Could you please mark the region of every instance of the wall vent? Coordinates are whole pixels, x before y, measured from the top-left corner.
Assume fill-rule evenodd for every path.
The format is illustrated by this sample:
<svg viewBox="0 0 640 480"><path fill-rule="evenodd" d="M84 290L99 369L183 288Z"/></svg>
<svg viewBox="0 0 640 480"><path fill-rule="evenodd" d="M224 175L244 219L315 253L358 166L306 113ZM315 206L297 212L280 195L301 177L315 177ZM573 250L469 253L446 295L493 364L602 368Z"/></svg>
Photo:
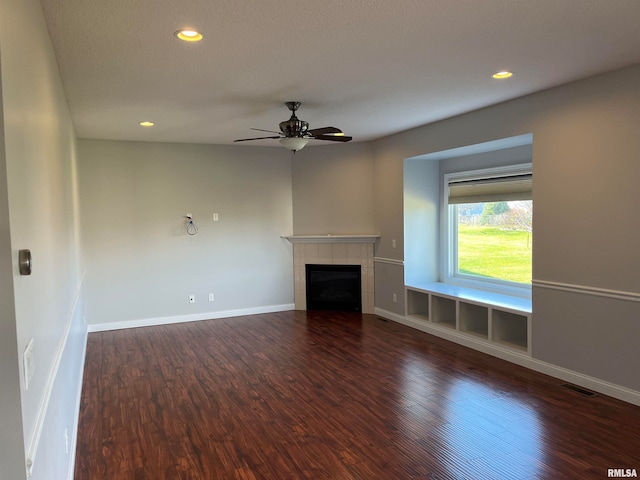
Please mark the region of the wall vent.
<svg viewBox="0 0 640 480"><path fill-rule="evenodd" d="M597 396L597 393L586 389L576 385L565 383L560 386L570 390L571 390L580 394L584 396L589 397Z"/></svg>

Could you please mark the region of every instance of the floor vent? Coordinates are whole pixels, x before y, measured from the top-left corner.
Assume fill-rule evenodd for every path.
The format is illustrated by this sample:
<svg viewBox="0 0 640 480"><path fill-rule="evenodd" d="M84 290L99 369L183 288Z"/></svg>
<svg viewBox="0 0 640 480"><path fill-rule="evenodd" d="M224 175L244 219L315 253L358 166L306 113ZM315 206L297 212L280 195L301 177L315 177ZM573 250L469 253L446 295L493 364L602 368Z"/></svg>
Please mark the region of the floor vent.
<svg viewBox="0 0 640 480"><path fill-rule="evenodd" d="M597 396L597 393L572 384L563 384L560 386L573 391L574 391L584 396L589 397Z"/></svg>

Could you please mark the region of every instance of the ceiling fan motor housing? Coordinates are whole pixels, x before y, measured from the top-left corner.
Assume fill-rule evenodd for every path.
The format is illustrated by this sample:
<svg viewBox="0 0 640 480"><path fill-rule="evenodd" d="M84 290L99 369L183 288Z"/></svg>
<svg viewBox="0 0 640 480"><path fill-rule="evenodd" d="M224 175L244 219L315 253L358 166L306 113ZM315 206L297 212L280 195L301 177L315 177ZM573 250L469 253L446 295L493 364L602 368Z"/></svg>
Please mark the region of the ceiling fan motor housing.
<svg viewBox="0 0 640 480"><path fill-rule="evenodd" d="M308 122L304 121L298 119L295 112L300 106L302 102L294 101L289 101L284 103L292 113L290 119L279 123L279 127L282 133L286 137L304 137L307 131L309 126Z"/></svg>
<svg viewBox="0 0 640 480"><path fill-rule="evenodd" d="M279 127L283 135L287 137L303 137L308 130L309 126L308 122L300 120L293 114L291 118L287 121L280 122Z"/></svg>

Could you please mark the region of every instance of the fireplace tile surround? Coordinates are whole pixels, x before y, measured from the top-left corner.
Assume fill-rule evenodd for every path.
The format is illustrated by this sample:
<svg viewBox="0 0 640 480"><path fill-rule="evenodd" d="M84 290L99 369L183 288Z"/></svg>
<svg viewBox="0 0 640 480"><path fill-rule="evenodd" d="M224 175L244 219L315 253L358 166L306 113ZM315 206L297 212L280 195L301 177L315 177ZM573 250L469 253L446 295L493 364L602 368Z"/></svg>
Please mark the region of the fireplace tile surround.
<svg viewBox="0 0 640 480"><path fill-rule="evenodd" d="M305 264L361 265L362 295L362 313L374 313L374 243L379 237L375 235L333 236L297 236L285 237L293 244L294 268L294 301L296 310L306 310L306 285Z"/></svg>

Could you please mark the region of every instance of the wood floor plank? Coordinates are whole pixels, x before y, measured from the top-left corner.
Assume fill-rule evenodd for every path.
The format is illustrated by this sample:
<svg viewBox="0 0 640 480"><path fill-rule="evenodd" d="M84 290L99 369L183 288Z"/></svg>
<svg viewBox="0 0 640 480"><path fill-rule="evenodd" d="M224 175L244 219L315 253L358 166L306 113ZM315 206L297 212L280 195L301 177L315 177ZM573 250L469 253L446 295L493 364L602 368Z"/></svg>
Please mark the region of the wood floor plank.
<svg viewBox="0 0 640 480"><path fill-rule="evenodd" d="M294 479L391 479L468 480L603 479L609 468L634 468L640 472L640 408L602 395L586 397L560 386L563 382L374 316L346 312L287 312L90 334L87 349L76 455L75 480L202 479L273 480Z"/></svg>

